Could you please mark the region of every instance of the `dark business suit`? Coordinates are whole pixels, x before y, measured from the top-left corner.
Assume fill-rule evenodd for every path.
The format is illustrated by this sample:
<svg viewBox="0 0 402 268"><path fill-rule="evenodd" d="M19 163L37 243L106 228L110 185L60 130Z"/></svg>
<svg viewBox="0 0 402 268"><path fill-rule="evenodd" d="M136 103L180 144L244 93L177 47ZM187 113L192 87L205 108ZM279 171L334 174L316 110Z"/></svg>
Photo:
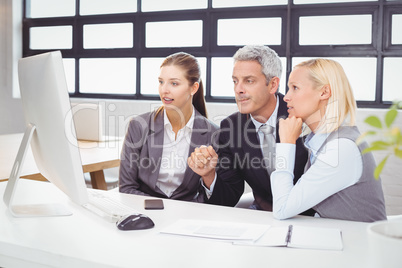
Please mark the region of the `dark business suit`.
<svg viewBox="0 0 402 268"><path fill-rule="evenodd" d="M266 169L262 165L262 155L261 148L256 129L249 115L237 112L224 119L221 123L221 127L219 135L218 148L219 161L217 171L217 177L213 191L213 193L208 202L214 204L229 206L235 206L239 200L244 191L244 182L247 182L253 190L254 200L254 205L259 209L272 211L272 195L270 181L270 177ZM296 160L294 172L295 176L294 183L298 180L303 173L308 154L300 137L296 144ZM276 140L279 142L278 126L279 118L288 118L287 106L283 99L283 95L278 93L279 103L276 128Z"/></svg>
<svg viewBox="0 0 402 268"><path fill-rule="evenodd" d="M159 113L154 120L155 112L150 112L139 116L131 120L126 136L121 155L121 159L119 177L119 188L120 192L133 194L148 195L163 198L169 198L156 186L162 160L164 133L164 118L163 113ZM173 193L170 198L175 199L200 202L205 202L205 191L202 187L200 181L200 176L192 171L187 165L187 157L182 162L187 166L182 183ZM204 145L209 145L213 144L214 134L218 128L195 109L194 122L191 137L191 142L188 155L197 147Z"/></svg>

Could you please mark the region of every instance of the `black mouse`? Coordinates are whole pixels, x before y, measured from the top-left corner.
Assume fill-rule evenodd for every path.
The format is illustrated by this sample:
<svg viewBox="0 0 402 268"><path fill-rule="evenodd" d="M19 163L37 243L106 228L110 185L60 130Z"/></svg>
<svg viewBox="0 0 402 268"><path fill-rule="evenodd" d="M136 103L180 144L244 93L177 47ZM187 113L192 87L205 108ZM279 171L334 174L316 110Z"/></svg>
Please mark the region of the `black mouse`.
<svg viewBox="0 0 402 268"><path fill-rule="evenodd" d="M130 215L127 215L122 217L121 219L116 222L117 228L120 230L139 230L148 229L154 227L154 223L150 218L145 215L141 214L134 214Z"/></svg>

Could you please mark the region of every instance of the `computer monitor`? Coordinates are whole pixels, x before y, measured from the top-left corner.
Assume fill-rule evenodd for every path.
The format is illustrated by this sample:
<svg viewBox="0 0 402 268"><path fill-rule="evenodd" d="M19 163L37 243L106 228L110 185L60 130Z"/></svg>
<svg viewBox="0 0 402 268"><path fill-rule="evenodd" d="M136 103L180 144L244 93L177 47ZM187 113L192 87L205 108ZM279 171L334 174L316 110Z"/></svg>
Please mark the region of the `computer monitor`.
<svg viewBox="0 0 402 268"><path fill-rule="evenodd" d="M27 129L26 130L9 179L3 199L13 215L21 217L28 216L72 215L67 209L59 204L29 204L16 206L12 204L13 199L23 162L30 143L36 164L41 174L60 189L76 203L82 205L88 202L88 196L84 178L81 160L73 122L73 118L62 59L60 51L56 51L19 59L18 72L21 96Z"/></svg>

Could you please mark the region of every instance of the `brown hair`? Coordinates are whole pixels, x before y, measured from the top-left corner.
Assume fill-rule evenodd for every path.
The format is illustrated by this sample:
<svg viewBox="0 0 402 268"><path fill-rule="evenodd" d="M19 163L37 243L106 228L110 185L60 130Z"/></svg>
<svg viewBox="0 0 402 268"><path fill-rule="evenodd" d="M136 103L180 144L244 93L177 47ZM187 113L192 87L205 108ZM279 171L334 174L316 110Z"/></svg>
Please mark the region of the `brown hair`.
<svg viewBox="0 0 402 268"><path fill-rule="evenodd" d="M185 72L185 77L190 83L192 86L195 82L199 82L199 87L197 92L193 95L192 103L195 108L199 113L205 117L207 117L207 113L205 101L204 94L203 84L201 80L201 72L199 64L196 58L188 53L182 52L178 52L166 57L160 67L161 68L165 66L169 66L174 65L182 68ZM162 112L164 108L162 105L157 111L155 117L161 112Z"/></svg>

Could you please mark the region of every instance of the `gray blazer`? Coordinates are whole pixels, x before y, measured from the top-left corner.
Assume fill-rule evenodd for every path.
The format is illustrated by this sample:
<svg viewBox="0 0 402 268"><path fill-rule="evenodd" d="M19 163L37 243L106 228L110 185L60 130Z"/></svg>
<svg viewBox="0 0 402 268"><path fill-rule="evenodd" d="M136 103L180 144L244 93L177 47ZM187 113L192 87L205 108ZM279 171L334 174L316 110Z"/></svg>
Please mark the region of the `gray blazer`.
<svg viewBox="0 0 402 268"><path fill-rule="evenodd" d="M150 112L138 116L131 120L128 129L122 149L119 176L119 190L123 193L146 195L164 198L168 198L156 185L159 173L162 157L164 133L164 117L162 112L154 119L156 112ZM193 152L195 148L204 145L214 145L217 133L218 127L195 110L195 115L193 128L191 136L191 141L188 156ZM206 202L205 191L201 185L199 175L195 173L187 166L182 184L176 189L170 198L189 201ZM183 160L187 163L187 158Z"/></svg>

